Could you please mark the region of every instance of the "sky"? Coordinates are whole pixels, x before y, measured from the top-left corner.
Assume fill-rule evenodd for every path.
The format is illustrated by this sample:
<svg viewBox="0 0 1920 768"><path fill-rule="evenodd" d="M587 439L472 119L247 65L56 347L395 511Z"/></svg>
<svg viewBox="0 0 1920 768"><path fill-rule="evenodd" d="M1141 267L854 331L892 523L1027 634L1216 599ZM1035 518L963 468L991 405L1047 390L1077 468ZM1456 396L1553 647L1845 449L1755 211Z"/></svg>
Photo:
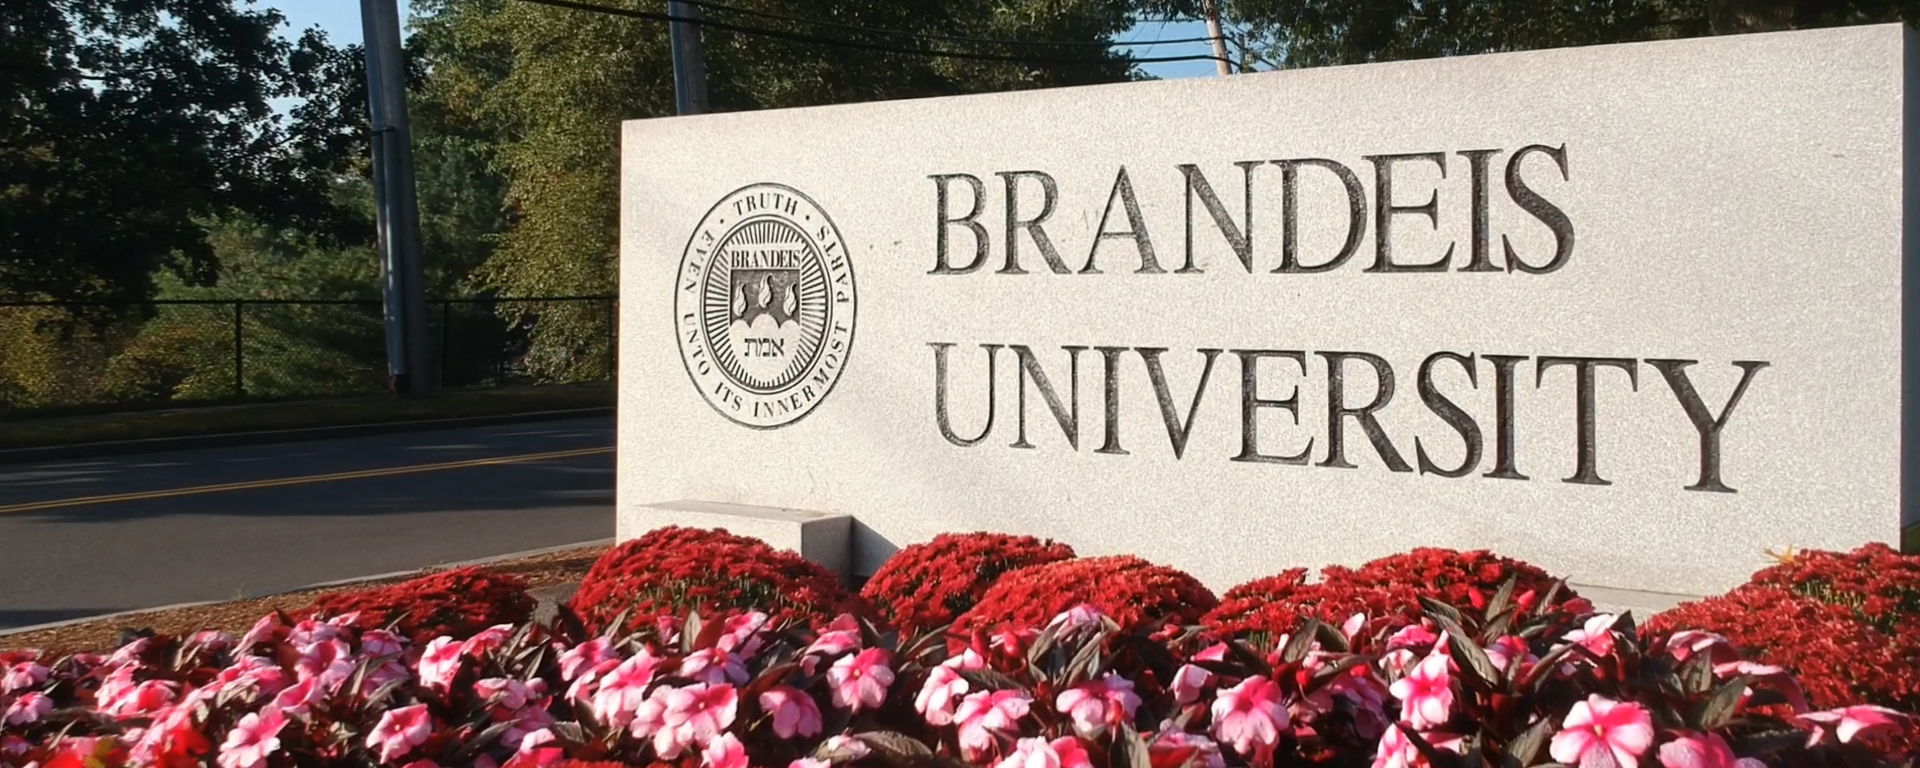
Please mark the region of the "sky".
<svg viewBox="0 0 1920 768"><path fill-rule="evenodd" d="M320 26L335 45L361 42L362 32L358 1L352 0L264 0L260 5L278 8L289 20L291 34L312 26ZM1199 22L1146 23L1122 35L1122 42L1201 37L1206 34L1205 25ZM1143 70L1164 80L1215 75L1215 63L1209 60L1144 65ZM1140 58L1210 54L1210 45L1205 42L1132 46L1135 55ZM407 2L401 1L401 24L405 26Z"/></svg>

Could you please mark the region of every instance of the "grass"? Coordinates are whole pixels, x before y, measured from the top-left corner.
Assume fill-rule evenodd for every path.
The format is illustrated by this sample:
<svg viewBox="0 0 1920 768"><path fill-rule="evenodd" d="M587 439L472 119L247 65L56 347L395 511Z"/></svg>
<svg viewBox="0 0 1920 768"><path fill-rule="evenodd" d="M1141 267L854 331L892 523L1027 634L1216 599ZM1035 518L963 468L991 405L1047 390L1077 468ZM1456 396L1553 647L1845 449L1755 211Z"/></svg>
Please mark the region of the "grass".
<svg viewBox="0 0 1920 768"><path fill-rule="evenodd" d="M21 449L157 438L180 437L465 417L494 416L550 411L613 407L615 388L608 383L454 390L414 399L383 395L314 400L195 407L53 418L11 418L0 421L0 449Z"/></svg>

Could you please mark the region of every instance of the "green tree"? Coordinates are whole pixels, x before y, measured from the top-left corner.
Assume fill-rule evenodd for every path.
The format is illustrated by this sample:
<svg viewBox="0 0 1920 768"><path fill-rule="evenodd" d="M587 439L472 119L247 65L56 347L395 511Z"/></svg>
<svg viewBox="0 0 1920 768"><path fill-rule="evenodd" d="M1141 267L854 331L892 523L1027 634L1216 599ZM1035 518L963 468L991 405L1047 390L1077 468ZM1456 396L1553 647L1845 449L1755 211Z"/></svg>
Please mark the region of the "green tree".
<svg viewBox="0 0 1920 768"><path fill-rule="evenodd" d="M278 12L237 7L232 0L34 0L0 5L0 295L82 299L138 299L150 294L155 273L165 267L193 283L213 280L216 264L200 219L228 208L245 210L271 221L331 234L352 222L338 218L327 193L330 173L357 143L354 127L339 121L341 96L350 90L348 55L311 30L291 43L274 34L283 22ZM309 100L291 116L276 115L270 102L283 97Z"/></svg>
<svg viewBox="0 0 1920 768"><path fill-rule="evenodd" d="M504 200L518 221L496 240L494 250L474 277L475 286L509 295L597 294L616 290L619 124L625 120L673 114L673 77L664 23L500 0L437 0L416 5L416 36L432 38L427 90L440 98L478 106L483 128L495 140L490 167L506 181ZM709 19L797 36L824 37L907 52L862 49L708 28L703 32L711 100L716 111L748 110L1118 81L1140 76L1130 58L1105 44L1135 22L1134 3L1124 0L733 0L749 10L845 25L837 28L710 10ZM535 375L552 379L603 376L609 317L603 308L589 305L509 307L515 320L534 324L528 363ZM863 27L935 35L1083 43L1072 47L937 41L846 28ZM1013 62L928 57L914 52L932 48L1021 57ZM605 0L602 4L658 11L659 3Z"/></svg>

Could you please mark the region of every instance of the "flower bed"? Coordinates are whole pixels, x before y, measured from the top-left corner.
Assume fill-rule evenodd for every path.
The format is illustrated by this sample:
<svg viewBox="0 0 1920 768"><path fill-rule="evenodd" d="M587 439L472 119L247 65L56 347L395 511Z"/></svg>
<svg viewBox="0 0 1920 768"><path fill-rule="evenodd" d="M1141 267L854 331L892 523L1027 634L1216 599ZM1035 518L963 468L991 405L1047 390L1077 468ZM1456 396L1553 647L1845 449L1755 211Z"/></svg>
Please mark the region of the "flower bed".
<svg viewBox="0 0 1920 768"><path fill-rule="evenodd" d="M1367 593L1359 611L1340 616L1346 598L1301 602L1294 622L1265 610L1254 627L1199 620L1262 594L1297 595L1312 585L1293 572L1235 589L1221 605L1186 575L1133 559L1086 558L1003 570L950 633L886 632L873 617L847 613L824 621L815 606L861 604L811 579L728 581L731 564L690 571L672 554L626 546L609 552L605 571L645 590L608 591L581 604L622 603L617 614L590 623L568 609L550 624L507 624L415 641L351 613L329 619L267 616L243 636L145 637L103 655L0 654L0 766L23 768L378 766L425 768L671 765L680 768L886 768L971 765L998 768L1192 768L1326 766L1850 766L1907 766L1917 723L1893 708L1806 692L1793 672L1753 660L1721 635L1676 625L1673 615L1638 629L1630 617L1597 614L1535 568L1483 554L1425 550L1352 571L1329 569L1320 583ZM1872 610L1775 586L1764 587L1900 631L1914 619L1894 586ZM694 550L746 547L739 570L766 574L764 553L723 534L676 530L654 538ZM662 599L692 596L698 611L668 611ZM1066 588L1065 578L1108 574L1112 582ZM1829 592L1855 589L1830 579Z"/></svg>

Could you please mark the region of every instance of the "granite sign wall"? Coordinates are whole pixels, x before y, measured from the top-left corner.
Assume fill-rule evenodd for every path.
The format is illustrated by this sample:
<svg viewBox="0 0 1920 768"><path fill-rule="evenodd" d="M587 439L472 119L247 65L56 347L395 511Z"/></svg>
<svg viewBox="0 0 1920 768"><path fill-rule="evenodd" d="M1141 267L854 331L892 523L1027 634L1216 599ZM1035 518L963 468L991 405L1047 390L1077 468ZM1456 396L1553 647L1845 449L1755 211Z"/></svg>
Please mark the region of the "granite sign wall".
<svg viewBox="0 0 1920 768"><path fill-rule="evenodd" d="M851 516L851 568L869 573L894 547L949 530L1006 530L1065 539L1085 554L1130 552L1187 569L1219 588L1292 565L1347 564L1420 545L1497 549L1647 605L1727 588L1764 563L1768 547L1840 547L1897 539L1917 510L1903 501L1909 32L1891 25L978 96L629 122L623 134L620 473L621 536L669 522L707 522L732 504Z"/></svg>

